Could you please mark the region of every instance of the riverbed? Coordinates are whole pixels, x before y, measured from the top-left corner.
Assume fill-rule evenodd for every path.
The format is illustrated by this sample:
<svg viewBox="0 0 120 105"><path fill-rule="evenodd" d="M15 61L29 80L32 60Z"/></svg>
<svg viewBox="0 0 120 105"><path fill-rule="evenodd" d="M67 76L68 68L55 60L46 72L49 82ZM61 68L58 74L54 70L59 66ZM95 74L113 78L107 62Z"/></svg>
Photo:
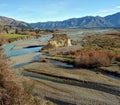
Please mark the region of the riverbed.
<svg viewBox="0 0 120 105"><path fill-rule="evenodd" d="M47 62L38 62L37 60L40 58L45 56L40 51L48 42L52 36L53 35L45 35L37 39L20 41L14 42L3 46L4 50L4 53L8 56L6 57L10 58L13 65L14 70L23 69L22 75L32 80L36 83L35 90L35 94L42 96L43 96L47 99L54 101L57 103L64 103L64 105L73 105L88 104L88 103L96 105L100 104L103 105L119 105L120 94L120 82L119 80L112 77L108 76L85 69L76 69L71 65L55 61ZM80 37L84 35L82 31L77 31L75 35ZM69 34L71 38L75 39L75 36Z"/></svg>

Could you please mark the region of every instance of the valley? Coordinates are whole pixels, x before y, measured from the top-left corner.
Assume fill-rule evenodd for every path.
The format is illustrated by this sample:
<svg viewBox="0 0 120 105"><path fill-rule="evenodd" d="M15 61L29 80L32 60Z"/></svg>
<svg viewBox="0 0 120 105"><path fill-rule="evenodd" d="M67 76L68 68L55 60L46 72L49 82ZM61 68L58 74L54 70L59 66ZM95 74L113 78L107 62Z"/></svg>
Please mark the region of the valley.
<svg viewBox="0 0 120 105"><path fill-rule="evenodd" d="M52 0L1 0L0 3L0 105L120 105L120 0Z"/></svg>
<svg viewBox="0 0 120 105"><path fill-rule="evenodd" d="M83 50L85 47L85 51L89 52L89 50L94 50L99 51L103 50L115 51L117 56L118 54L119 56L119 30L110 28L112 29L88 29L70 30L62 32L56 33L60 35L66 34L71 40L71 44L73 45L68 46L67 44L63 44L65 36L62 40L61 38L62 44L60 45L64 45L64 46L56 48L57 47L52 47L52 49L44 49L44 47L48 45L53 36L51 35L53 34L43 35L36 39L16 41L5 45L3 46L4 52L8 58L10 58L14 70L20 72L20 74L31 81L34 85L34 87L32 93L35 96L42 97L53 102L54 104L61 105L100 105L119 105L120 103L120 75L115 75L111 72L111 68L113 72L113 70L119 74L119 57L117 57L118 61L113 61L112 63L114 63L114 69L111 63L110 65L111 66L104 67L102 68L101 65L97 67L93 68L89 68L89 66L87 67L89 63L88 61L86 65L86 67L82 66L81 65L76 67L73 62L74 62L75 58L73 57L80 56L79 51ZM109 34L115 37L112 39L115 44L107 43L106 45L106 38L110 40L109 38ZM107 73L102 72L102 70L96 70L98 69L102 69L104 68L106 71L106 68L110 68L111 76ZM61 43L59 37L57 36L59 40L57 41L55 37L54 40L57 44ZM98 46L100 42L102 46ZM86 61L88 60L88 59L89 58L85 59ZM94 52L94 54L99 52ZM86 63L85 61L84 64Z"/></svg>

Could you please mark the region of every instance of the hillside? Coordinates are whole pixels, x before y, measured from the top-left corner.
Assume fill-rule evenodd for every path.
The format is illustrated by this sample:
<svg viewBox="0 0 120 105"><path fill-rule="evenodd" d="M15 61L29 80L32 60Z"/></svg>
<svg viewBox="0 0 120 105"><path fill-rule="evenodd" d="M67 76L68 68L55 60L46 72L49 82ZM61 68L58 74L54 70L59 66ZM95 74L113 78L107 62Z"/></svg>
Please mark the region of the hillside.
<svg viewBox="0 0 120 105"><path fill-rule="evenodd" d="M29 27L31 26L27 23L22 21L18 21L11 18L0 16L0 25L8 25L18 27Z"/></svg>
<svg viewBox="0 0 120 105"><path fill-rule="evenodd" d="M114 27L120 27L120 12L118 13L117 13L113 15L106 16L105 19L111 23L111 25L112 23Z"/></svg>
<svg viewBox="0 0 120 105"><path fill-rule="evenodd" d="M24 27L31 28L29 27L44 29L63 29L78 28L97 28L95 27L99 28L97 27L101 28L116 27L120 27L120 12L118 12L118 13L110 15L105 17L95 16L89 16L78 18L73 18L62 21L53 21L45 22L29 23L31 24L22 21L18 21L11 18L0 16L0 25L8 25L16 27Z"/></svg>
<svg viewBox="0 0 120 105"><path fill-rule="evenodd" d="M72 28L87 28L100 27L104 28L109 27L120 27L120 13L118 13L104 17L96 16L97 17L92 16L88 16L80 18L74 18L62 21L50 22L44 22L32 23L31 26L34 27L45 29L57 29Z"/></svg>

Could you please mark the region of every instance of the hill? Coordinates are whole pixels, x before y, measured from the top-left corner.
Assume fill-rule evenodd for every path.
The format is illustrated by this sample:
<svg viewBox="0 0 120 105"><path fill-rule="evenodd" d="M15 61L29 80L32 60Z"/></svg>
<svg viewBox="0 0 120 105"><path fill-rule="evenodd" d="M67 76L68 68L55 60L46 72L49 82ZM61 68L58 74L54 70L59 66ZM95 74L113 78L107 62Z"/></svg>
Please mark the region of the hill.
<svg viewBox="0 0 120 105"><path fill-rule="evenodd" d="M120 27L120 12L118 13L104 17L96 16L97 17L92 16L88 16L80 18L74 18L62 21L45 22L31 23L31 26L34 27L45 29L61 29L68 28L66 29L71 28L90 28L99 27L103 28L112 27Z"/></svg>
<svg viewBox="0 0 120 105"><path fill-rule="evenodd" d="M48 29L64 29L79 28L103 28L116 27L120 27L120 12L118 12L118 13L110 15L104 17L96 16L89 16L78 18L73 18L62 21L53 21L45 22L29 23L31 24L22 21L18 21L11 18L0 16L0 25L9 25L11 26L23 28L24 26L24 28L28 27L26 28L34 27L32 28Z"/></svg>
<svg viewBox="0 0 120 105"><path fill-rule="evenodd" d="M22 21L18 21L11 18L0 16L0 25L8 25L16 27L29 27L31 26L27 23Z"/></svg>

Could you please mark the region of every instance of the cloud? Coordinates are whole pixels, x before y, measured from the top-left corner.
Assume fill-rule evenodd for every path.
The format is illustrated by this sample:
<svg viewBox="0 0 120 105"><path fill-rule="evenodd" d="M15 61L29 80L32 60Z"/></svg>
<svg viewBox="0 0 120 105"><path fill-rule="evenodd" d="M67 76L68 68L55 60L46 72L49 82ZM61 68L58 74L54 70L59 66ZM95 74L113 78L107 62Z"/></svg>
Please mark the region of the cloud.
<svg viewBox="0 0 120 105"><path fill-rule="evenodd" d="M119 9L120 9L120 6L115 7Z"/></svg>
<svg viewBox="0 0 120 105"><path fill-rule="evenodd" d="M119 12L120 10L120 6L116 6L116 7L109 9L103 9L99 10L99 13L106 13Z"/></svg>
<svg viewBox="0 0 120 105"><path fill-rule="evenodd" d="M114 9L103 9L98 12L102 13L106 13L114 11Z"/></svg>

